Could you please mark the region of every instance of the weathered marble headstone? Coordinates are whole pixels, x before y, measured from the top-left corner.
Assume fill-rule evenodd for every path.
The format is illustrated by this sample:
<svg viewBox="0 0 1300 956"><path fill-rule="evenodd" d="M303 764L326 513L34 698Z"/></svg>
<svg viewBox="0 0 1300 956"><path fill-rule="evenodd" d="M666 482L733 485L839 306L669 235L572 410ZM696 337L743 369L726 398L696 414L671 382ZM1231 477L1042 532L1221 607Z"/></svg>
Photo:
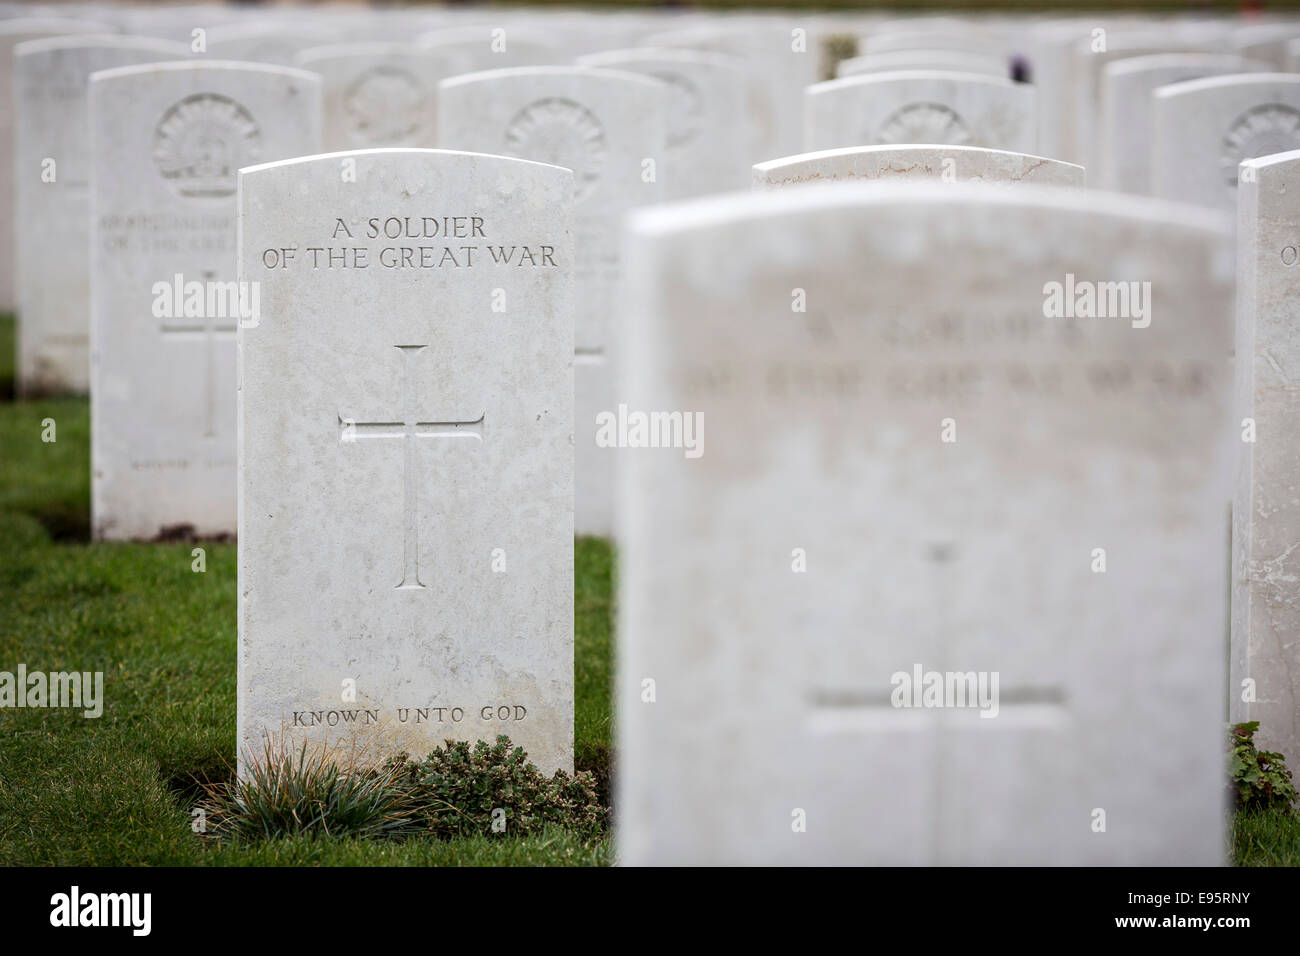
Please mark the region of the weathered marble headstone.
<svg viewBox="0 0 1300 956"><path fill-rule="evenodd" d="M1031 86L983 75L937 71L900 71L891 73L863 74L811 85L805 92L805 149L814 150L851 146L894 144L930 144L965 145L1032 153L1035 148L1035 94Z"/></svg>
<svg viewBox="0 0 1300 956"><path fill-rule="evenodd" d="M113 33L111 26L88 21L54 18L15 17L0 22L0 103L9 105L0 111L0 183L6 184L0 190L0 311L14 311L17 302L14 279L15 248L14 243L14 169L13 53L17 44L32 40L61 35Z"/></svg>
<svg viewBox="0 0 1300 956"><path fill-rule="evenodd" d="M1037 102L1037 148L1042 154L1073 162L1081 162L1082 157L1075 141L1074 115L1075 75L1077 65L1073 53L1079 41L1097 27L1095 17L1084 19L1051 20L1036 24L1030 30L1026 45L1029 55Z"/></svg>
<svg viewBox="0 0 1300 956"><path fill-rule="evenodd" d="M854 75L902 70L940 70L984 74L1007 78L1010 70L1007 61L995 55L961 50L938 49L934 50L902 50L856 56L840 61L837 68L837 76L841 78Z"/></svg>
<svg viewBox="0 0 1300 956"><path fill-rule="evenodd" d="M654 33L642 38L640 45L652 47L677 47L712 51L739 57L744 62L748 80L746 123L751 131L747 144L750 163L793 152L800 148L803 88L820 78L820 59L817 33L809 30L807 23L793 24L780 19L733 17Z"/></svg>
<svg viewBox="0 0 1300 956"><path fill-rule="evenodd" d="M259 303L255 291L236 287L236 175L240 166L320 151L320 79L313 74L278 66L232 61L202 61L138 66L96 73L90 81L93 176L90 205L91 232L92 532L98 539L148 539L187 526L200 536L236 533L235 331L240 322L258 322Z"/></svg>
<svg viewBox="0 0 1300 956"><path fill-rule="evenodd" d="M1238 298L1236 340L1237 409L1242 427L1234 508L1231 678L1229 682L1232 721L1260 721L1257 741L1261 749L1281 751L1292 766L1300 759L1300 609L1295 582L1300 579L1300 556L1295 555L1300 527L1300 501L1296 493L1298 458L1296 436L1300 429L1300 393L1295 386L1300 353L1297 324L1300 308L1300 150L1243 162L1238 190Z"/></svg>
<svg viewBox="0 0 1300 956"><path fill-rule="evenodd" d="M440 147L513 156L568 168L574 171L575 291L575 443L576 473L575 526L579 534L608 535L613 531L612 483L615 448L598 445L597 414L614 409L614 360L611 337L625 304L614 296L623 266L619 236L622 215L635 206L653 203L660 197L659 168L665 168L664 180L671 178L666 142L668 90L663 82L632 73L591 68L541 67L490 71L449 79L440 84L438 115Z"/></svg>
<svg viewBox="0 0 1300 956"><path fill-rule="evenodd" d="M625 864L1214 864L1223 858L1224 509L1234 435L1229 417L1232 267L1227 225L1209 212L1082 191L894 183L817 185L776 195L725 196L638 214L629 228L627 301L635 304L622 348L635 356L620 401L660 422L660 446L629 451L620 468L619 851ZM668 440L696 416L705 439L691 456Z"/></svg>
<svg viewBox="0 0 1300 956"><path fill-rule="evenodd" d="M105 35L57 37L30 41L16 47L13 81L16 119L13 186L15 190L15 261L18 308L17 375L20 392L86 392L89 380L89 227L88 182L90 174L87 97L88 77L95 71L126 65L187 57L186 47L159 39Z"/></svg>
<svg viewBox="0 0 1300 956"><path fill-rule="evenodd" d="M1039 156L967 146L904 146L851 147L796 155L758 164L753 167L752 185L755 190L778 190L791 186L847 180L916 180L949 183L982 183L992 185L1005 185L1025 183L1082 188L1085 178L1084 167Z"/></svg>
<svg viewBox="0 0 1300 956"><path fill-rule="evenodd" d="M1266 70L1263 64L1232 55L1201 53L1173 53L1123 58L1106 64L1101 73L1101 96L1097 158L1094 182L1101 188L1146 195L1150 189L1151 129L1152 93L1161 86L1204 77Z"/></svg>
<svg viewBox="0 0 1300 956"><path fill-rule="evenodd" d="M667 199L691 198L705 194L743 188L746 180L745 78L743 61L729 55L685 49L654 49L645 47L590 55L578 58L578 65L639 73L666 83L668 100L667 158L664 171L663 196Z"/></svg>
<svg viewBox="0 0 1300 956"><path fill-rule="evenodd" d="M1073 51L1072 98L1065 104L1072 116L1074 128L1074 142L1079 155L1066 157L1091 168L1097 165L1100 143L1097 132L1100 104L1102 72L1106 65L1124 58L1179 52L1212 52L1218 47L1201 37L1188 36L1187 30L1165 29L1158 31L1136 30L1129 32L1117 31L1096 33L1077 43Z"/></svg>
<svg viewBox="0 0 1300 956"><path fill-rule="evenodd" d="M503 157L402 149L332 154L245 169L240 175L240 280L260 283L262 321L240 330L239 741L242 754L311 740L374 760L400 750L423 756L447 739L476 740L508 734L542 770L571 769L573 735L573 360L571 172Z"/></svg>
<svg viewBox="0 0 1300 956"><path fill-rule="evenodd" d="M1152 192L1155 196L1229 210L1235 207L1238 167L1245 160L1300 148L1300 74L1254 73L1192 80L1161 87L1153 92L1151 175Z"/></svg>
<svg viewBox="0 0 1300 956"><path fill-rule="evenodd" d="M341 44L310 48L299 54L296 61L299 67L320 74L323 82L324 124L324 148L329 151L382 146L432 146L436 145L437 82L460 71L458 62L408 44L372 42Z"/></svg>

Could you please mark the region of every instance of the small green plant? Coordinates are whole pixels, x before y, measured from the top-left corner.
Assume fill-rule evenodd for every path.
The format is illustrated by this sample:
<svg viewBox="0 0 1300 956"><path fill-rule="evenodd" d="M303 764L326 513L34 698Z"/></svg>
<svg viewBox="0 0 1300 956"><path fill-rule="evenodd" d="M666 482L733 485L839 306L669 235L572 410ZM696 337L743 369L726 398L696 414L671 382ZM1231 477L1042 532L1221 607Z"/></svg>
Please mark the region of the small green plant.
<svg viewBox="0 0 1300 956"><path fill-rule="evenodd" d="M595 780L588 771L571 775L559 770L550 779L540 772L521 747L512 747L508 736L500 735L492 745L480 740L471 748L469 743L450 741L417 763L403 754L385 763L383 773L394 773L396 782L406 791L409 811L425 831L441 837L476 834L508 834L514 836L538 833L548 824L559 825L586 835L597 835L608 823L608 810L598 801Z"/></svg>
<svg viewBox="0 0 1300 956"><path fill-rule="evenodd" d="M1297 798L1297 791L1291 780L1293 774L1285 766L1283 754L1256 750L1253 737L1259 726L1258 720L1235 724L1230 729L1229 741L1230 755L1230 781L1235 806L1238 810L1275 809L1291 810Z"/></svg>
<svg viewBox="0 0 1300 956"><path fill-rule="evenodd" d="M248 761L244 779L204 786L207 835L216 839L252 840L299 835L372 838L395 837L411 834L416 828L407 809L405 793L394 785L397 770L351 770L328 759L323 749L310 754L305 744L298 754L273 751L269 745L259 759Z"/></svg>

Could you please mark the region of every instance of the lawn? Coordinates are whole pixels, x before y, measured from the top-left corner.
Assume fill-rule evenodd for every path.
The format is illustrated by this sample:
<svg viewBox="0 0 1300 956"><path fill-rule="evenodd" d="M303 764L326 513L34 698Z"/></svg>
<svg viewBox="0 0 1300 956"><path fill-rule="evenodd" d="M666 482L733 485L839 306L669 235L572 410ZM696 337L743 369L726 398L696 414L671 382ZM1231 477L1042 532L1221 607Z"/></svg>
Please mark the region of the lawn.
<svg viewBox="0 0 1300 956"><path fill-rule="evenodd" d="M610 840L588 841L559 829L536 836L369 843L345 839L288 839L254 845L211 847L191 833L189 812L196 795L195 779L226 779L234 757L236 672L236 556L233 544L206 544L206 573L194 573L190 544L90 544L89 539L89 416L85 400L67 399L16 403L0 398L0 669L104 671L106 708L98 720L62 709L5 709L0 715L0 865L604 865L611 860ZM575 731L577 767L594 771L606 800L610 762L613 552L606 541L580 538L575 551ZM1300 817L1273 813L1237 814L1232 831L1232 858L1239 866L1300 865ZM0 317L0 397L12 380L12 322ZM55 420L56 442L41 439L45 419Z"/></svg>
<svg viewBox="0 0 1300 956"><path fill-rule="evenodd" d="M84 399L0 403L0 670L104 671L105 710L98 720L62 709L5 709L0 715L0 865L281 865L596 865L609 863L609 840L585 841L560 829L529 838L501 836L446 841L423 839L387 844L338 839L295 839L242 847L210 848L191 832L189 809L196 794L195 778L227 779L234 754L236 703L236 550L232 544L206 544L206 573L193 572L190 544L93 544L89 542L89 412ZM595 770L602 785L609 779L612 549L602 540L582 539L576 547L576 754L578 767ZM12 323L0 319L0 391L12 375ZM43 420L55 420L56 442L42 442Z"/></svg>

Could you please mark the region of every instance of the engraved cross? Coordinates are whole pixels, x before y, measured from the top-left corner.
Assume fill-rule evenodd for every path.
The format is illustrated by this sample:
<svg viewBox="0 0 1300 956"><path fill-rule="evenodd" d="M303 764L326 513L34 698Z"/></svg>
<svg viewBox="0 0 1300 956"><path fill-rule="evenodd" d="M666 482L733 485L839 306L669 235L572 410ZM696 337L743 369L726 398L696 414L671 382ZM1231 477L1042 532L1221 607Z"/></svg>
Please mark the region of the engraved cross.
<svg viewBox="0 0 1300 956"><path fill-rule="evenodd" d="M415 440L419 438L470 438L481 441L483 436L484 413L474 420L452 421L419 421L415 405L415 391L412 385L410 367L415 356L428 346L394 346L401 351L401 420L385 422L354 422L339 415L340 441L347 442L363 439L402 439L404 443L404 566L402 579L395 589L422 589L426 586L420 581L418 555L419 497L418 455Z"/></svg>
<svg viewBox="0 0 1300 956"><path fill-rule="evenodd" d="M164 337L185 340L202 340L205 348L204 364L205 424L204 438L211 439L216 437L216 399L217 378L216 365L218 341L233 341L236 329L234 324L218 324L216 316L206 315L201 319L184 322L164 322L161 327ZM204 275L205 283L213 281L216 272L206 271Z"/></svg>

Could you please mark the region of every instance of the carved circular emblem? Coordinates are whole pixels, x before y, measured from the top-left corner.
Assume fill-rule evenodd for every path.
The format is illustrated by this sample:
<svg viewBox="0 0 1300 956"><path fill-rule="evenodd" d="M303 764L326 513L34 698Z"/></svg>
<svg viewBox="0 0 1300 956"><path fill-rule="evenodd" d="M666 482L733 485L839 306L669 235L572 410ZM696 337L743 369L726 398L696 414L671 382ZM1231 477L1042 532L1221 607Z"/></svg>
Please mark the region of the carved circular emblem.
<svg viewBox="0 0 1300 956"><path fill-rule="evenodd" d="M1220 165L1224 179L1230 188L1236 188L1239 163L1245 160L1300 148L1300 111L1286 105L1273 103L1254 107L1238 117L1223 137Z"/></svg>
<svg viewBox="0 0 1300 956"><path fill-rule="evenodd" d="M703 100L697 87L690 79L680 74L667 72L654 72L652 76L666 83L669 89L668 132L668 148L681 149L699 136L703 121Z"/></svg>
<svg viewBox="0 0 1300 956"><path fill-rule="evenodd" d="M409 145L417 141L424 117L425 91L417 77L397 67L378 66L362 74L345 91L343 101L348 135L354 144L365 146L392 146Z"/></svg>
<svg viewBox="0 0 1300 956"><path fill-rule="evenodd" d="M218 198L235 194L237 169L255 163L261 155L261 132L248 111L230 99L216 94L199 93L178 102L163 115L155 131L153 154L155 162L164 179L177 194L189 198Z"/></svg>
<svg viewBox="0 0 1300 956"><path fill-rule="evenodd" d="M885 120L875 138L876 144L924 144L967 145L971 144L971 134L965 123L957 113L944 105L923 102L908 104L898 109Z"/></svg>
<svg viewBox="0 0 1300 956"><path fill-rule="evenodd" d="M579 202L592 194L598 184L607 155L607 146L603 127L591 112L579 104L566 99L553 97L537 101L520 111L510 122L505 135L506 151L519 158L553 164L571 169L575 177L575 197Z"/></svg>

